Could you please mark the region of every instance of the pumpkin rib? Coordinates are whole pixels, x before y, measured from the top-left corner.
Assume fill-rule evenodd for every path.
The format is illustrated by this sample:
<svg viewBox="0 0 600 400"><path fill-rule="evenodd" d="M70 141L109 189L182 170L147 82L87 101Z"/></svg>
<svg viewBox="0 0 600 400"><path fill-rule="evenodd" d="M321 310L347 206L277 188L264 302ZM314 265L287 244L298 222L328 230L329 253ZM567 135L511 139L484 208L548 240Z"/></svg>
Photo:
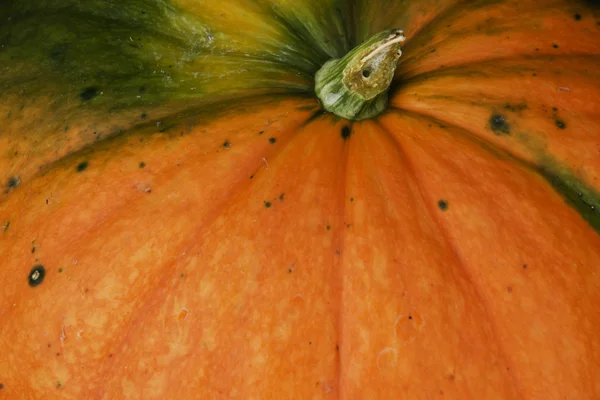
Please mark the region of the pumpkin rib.
<svg viewBox="0 0 600 400"><path fill-rule="evenodd" d="M479 147L487 151L493 156L503 159L510 158L523 167L541 177L561 195L567 204L575 208L578 213L596 232L600 234L600 193L597 189L587 186L586 182L576 181L569 186L569 182L573 180L571 171L562 172L546 160L527 160L521 155L502 147L471 131L446 119L440 119L435 116L412 110L389 106L390 112L398 112L416 116L433 122L438 125L451 126L455 129L456 134L462 135ZM589 199L582 196L586 195Z"/></svg>
<svg viewBox="0 0 600 400"><path fill-rule="evenodd" d="M269 6L269 4L260 3L256 0L253 0L253 3L260 7L265 15L269 15L272 19L274 21L284 28L287 35L296 39L295 42L299 44L313 56L316 58L310 58L308 59L314 62L318 60L322 63L331 57L320 45L320 43L315 43L312 36L306 36L306 31L303 26L294 27L291 21L290 21L278 12L275 5ZM300 31L296 28L302 28Z"/></svg>
<svg viewBox="0 0 600 400"><path fill-rule="evenodd" d="M76 160L90 151L95 151L104 146L109 146L111 141L115 141L139 131L144 131L151 135L160 134L168 135L171 130L167 128L182 124L182 119L191 118L198 123L208 125L229 111L229 105L232 100L239 101L242 107L251 107L255 109L269 103L285 98L313 101L310 93L289 91L284 93L260 93L239 97L233 97L214 102L209 104L197 105L185 107L162 117L141 122L135 120L131 121L134 125L115 130L100 139L81 143L81 147L73 146L68 149L68 156L60 152L54 151L55 157L49 160L45 160L42 164L28 163L28 170L24 171L18 164L16 170L6 169L4 178L6 182L10 176L18 175L22 185L27 182L47 173L54 168L72 160ZM157 122L166 128L163 132L156 132L156 126ZM0 204L7 198L3 195L0 199ZM200 121L199 115L203 117Z"/></svg>
<svg viewBox="0 0 600 400"><path fill-rule="evenodd" d="M585 53L598 54L600 50L596 41L590 40L593 36L587 33L598 29L589 21L585 22L575 21L564 5L558 4L542 8L537 7L535 3L524 3L514 4L513 9L507 8L508 2L498 3L499 8L495 10L495 14L490 21L478 21L490 15L490 11L478 14L468 11L458 19L451 20L448 27L439 26L434 35L419 35L419 43L412 43L405 48L407 55L400 60L397 77L416 75L420 72L438 69L440 65L448 67L457 64L474 63L484 59L499 59L518 55L539 54L553 57L562 54L572 54ZM495 51L488 51L487 42L494 40ZM455 26L463 21L468 21L471 25L461 25L459 32ZM473 20L477 21L477 33L474 34ZM505 25L499 28L495 21ZM489 27L493 31L486 31ZM518 22L508 23L514 20Z"/></svg>
<svg viewBox="0 0 600 400"><path fill-rule="evenodd" d="M543 393L552 394L552 387L546 389L564 365L574 362L579 366L561 374L571 382L580 382L582 389L579 397L585 398L595 392L588 376L597 375L593 367L596 353L587 351L588 342L585 338L592 338L598 327L598 315L593 305L598 293L598 281L593 273L598 265L598 236L568 207L561 200L547 184L530 171L508 161L495 161L461 138L461 144L445 154L438 154L441 149L448 149L448 144L460 141L444 127L427 132L426 123L416 123L391 115L381 121L388 130L402 123L406 123L406 134L402 131L392 131L410 147L414 165L420 170L427 192L450 200L448 211L438 213L451 229L449 233L456 243L461 254L467 256L467 264L491 305L495 315L520 322L499 325L503 343L512 343L510 354L518 369L510 369L524 380L528 398ZM496 178L514 173L515 181L510 178L495 187L493 182L486 181L488 166ZM546 198L553 204L551 216L539 211L535 203L543 204ZM481 172L471 171L478 178L472 179L469 158L486 166ZM514 286L524 296L522 300L506 294L506 285ZM528 357L536 346L546 361L542 364ZM512 226L514 220L523 220L523 229L507 232L502 225ZM575 357L570 356L571 340L577 342ZM539 334L546 331L553 332L540 341ZM577 316L565 323L562 316ZM505 246L485 241L497 239ZM477 237L478 241L472 243L464 238ZM539 268L534 276L531 261ZM495 233L486 235L487 225ZM436 131L441 137L437 149ZM547 243L554 243L547 250L543 246ZM525 207L519 209L519 199ZM458 208L453 213L452 204ZM535 309L530 308L536 300ZM564 349L558 355L558 348ZM508 184L512 180L516 185Z"/></svg>
<svg viewBox="0 0 600 400"><path fill-rule="evenodd" d="M390 138L390 140L395 146L402 160L406 167L406 171L412 176L423 204L428 213L429 219L433 221L439 233L439 235L450 251L457 265L459 265L463 275L467 280L468 284L472 287L480 303L484 308L488 323L492 326L493 337L493 341L500 350L503 363L513 369L514 365L508 355L508 351L503 344L498 329L498 323L494 317L490 309L489 302L482 293L469 271L455 244L441 220L440 216L432 206L437 202L428 195L426 190L421 184L421 178L405 149L405 145L401 142L400 137L395 135L391 132L379 121L374 121L378 129ZM525 394L524 386L514 374L510 374L510 379L515 390L521 398L525 398Z"/></svg>
<svg viewBox="0 0 600 400"><path fill-rule="evenodd" d="M158 269L164 276L150 288L144 292L143 290L139 290L138 295L144 297L139 300L144 306L136 309L134 312L139 315L141 309L148 309L151 314L152 312L152 305L155 305L160 302L161 287L165 286L169 287L169 277L180 272L175 268L171 268L172 264L178 262L175 260L167 260L169 261ZM96 233L110 231L110 229L106 229L108 225L117 221L127 214L116 208L113 213L109 214L110 218L101 221L95 226L85 231L85 234L78 237L72 242L71 246L78 248L86 248L86 243L91 243L95 242L88 237L94 237ZM202 213L206 218L214 220L221 215L223 207L227 207L227 204L237 200L239 195L224 195L215 198L215 201L221 204L212 204L218 208L211 211ZM185 241L181 243L181 247L176 251L171 252L178 255L177 259L181 259L182 248L185 252L186 247L191 248L190 244L196 243L200 234L188 235ZM254 181L250 181L245 175L239 177L240 186L235 189L238 193L241 190L249 190ZM292 135L296 135L298 131L297 127L306 122L306 119L301 119L293 126L289 126L287 132ZM275 151L282 148L283 140L278 141L278 146L273 146L267 142L265 137L265 142L264 147L271 151ZM139 316L134 316L126 320L121 321L122 326L135 326L135 321L139 320ZM211 227L211 222L204 223L196 222L197 225L203 228L200 230L205 230ZM143 200L146 197L142 197L138 204L133 206L141 210L145 210ZM104 372L108 373L111 369L114 362L109 361L105 364L105 368ZM42 225L48 225L52 226L52 219L42 218ZM196 168L203 163L203 159L199 159L194 163L197 165L191 165L187 168ZM122 339L123 346L126 342L128 337L135 334L128 331L128 336ZM202 128L203 125L199 125L198 134L207 133ZM173 181L177 180L177 177L169 174L168 180ZM123 203L132 204L131 197L127 199L124 199ZM19 193L20 197L28 197L28 193ZM136 156L132 157L126 153L123 158L137 158ZM131 191L133 198L134 203L138 198ZM91 287L98 286L91 282L86 283ZM143 324L139 324L138 329L144 330ZM102 151L110 153L111 147ZM83 281L85 281L85 271L81 271L84 272L84 276L79 276L80 279L84 277ZM112 349L111 345L103 344L111 350ZM9 299L9 303L12 304L13 299ZM256 140L253 135L248 137ZM95 379L99 376L105 375L99 373ZM164 138L158 138L159 144L162 139ZM113 160L113 164L118 164L119 163ZM246 129L246 125L240 128L242 129ZM76 184L78 183L71 183L71 187ZM184 168L179 173L184 173ZM98 154L102 159L102 154L95 153ZM280 114L271 113L275 116ZM131 142L135 143L136 141L132 139ZM15 197L13 201L18 200ZM159 189L162 185L158 185ZM163 285L166 281L167 285ZM47 229L42 230L47 232Z"/></svg>
<svg viewBox="0 0 600 400"><path fill-rule="evenodd" d="M548 54L532 54L534 55L507 57L491 58L475 62L468 62L432 70L423 71L411 76L405 77L404 75L396 76L390 89L390 98L396 92L402 89L406 85L411 84L420 83L429 79L438 79L448 77L457 77L464 76L466 73L488 78L498 78L492 73L487 73L486 68L493 69L493 73L499 73L504 63L508 64L522 62L523 70L518 70L502 69L503 76L513 76L524 77L525 73L539 72L540 70L533 69L529 62L539 62L543 67L548 67ZM588 63L590 67L600 64L600 54L591 54L581 53L579 54L564 54L552 55L552 60L561 59L570 60L578 59L585 63ZM586 68L585 72L590 75L596 71L592 70Z"/></svg>

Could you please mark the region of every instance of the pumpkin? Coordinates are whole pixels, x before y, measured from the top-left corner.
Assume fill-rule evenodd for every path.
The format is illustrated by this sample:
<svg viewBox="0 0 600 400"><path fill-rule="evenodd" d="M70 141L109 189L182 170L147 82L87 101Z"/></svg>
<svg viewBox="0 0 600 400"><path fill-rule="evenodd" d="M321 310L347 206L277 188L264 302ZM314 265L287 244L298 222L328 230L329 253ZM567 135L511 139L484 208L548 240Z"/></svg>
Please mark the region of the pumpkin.
<svg viewBox="0 0 600 400"><path fill-rule="evenodd" d="M0 184L0 397L8 399L328 399L600 399L600 23L597 2L568 0L424 0L420 1L262 0L201 1L195 0L63 0L5 0L0 8ZM369 77L377 77L377 85L363 84ZM364 85L366 95L351 91Z"/></svg>

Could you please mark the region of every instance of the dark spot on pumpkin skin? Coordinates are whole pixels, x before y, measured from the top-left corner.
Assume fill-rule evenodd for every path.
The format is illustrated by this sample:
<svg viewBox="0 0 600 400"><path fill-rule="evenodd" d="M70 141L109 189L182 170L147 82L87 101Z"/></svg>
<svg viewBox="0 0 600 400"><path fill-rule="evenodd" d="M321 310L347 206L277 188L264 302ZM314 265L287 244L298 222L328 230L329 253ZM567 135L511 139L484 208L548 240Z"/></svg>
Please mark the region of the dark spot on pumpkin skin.
<svg viewBox="0 0 600 400"><path fill-rule="evenodd" d="M9 179L7 183L8 188L11 189L16 188L20 183L20 178L17 176L16 176L9 178Z"/></svg>
<svg viewBox="0 0 600 400"><path fill-rule="evenodd" d="M60 267L58 270L59 273L62 273L63 271L62 267L61 269Z"/></svg>
<svg viewBox="0 0 600 400"><path fill-rule="evenodd" d="M500 114L494 114L489 118L489 123L492 130L496 135L505 135L510 134L510 127L507 121L505 116Z"/></svg>
<svg viewBox="0 0 600 400"><path fill-rule="evenodd" d="M525 269L527 269L528 265L527 267L527 264L523 264L522 268Z"/></svg>
<svg viewBox="0 0 600 400"><path fill-rule="evenodd" d="M412 316L410 314L408 317L409 320L412 320Z"/></svg>
<svg viewBox="0 0 600 400"><path fill-rule="evenodd" d="M146 119L148 117L146 113L142 113L140 116L141 119Z"/></svg>
<svg viewBox="0 0 600 400"><path fill-rule="evenodd" d="M0 389L1 391L4 387L4 384L0 383Z"/></svg>
<svg viewBox="0 0 600 400"><path fill-rule="evenodd" d="M62 384L59 380L56 385L57 389L61 388L62 386Z"/></svg>
<svg viewBox="0 0 600 400"><path fill-rule="evenodd" d="M270 139L269 137L269 143L273 144L276 143L276 139L275 137L271 137Z"/></svg>
<svg viewBox="0 0 600 400"><path fill-rule="evenodd" d="M448 202L445 200L439 200L438 202L438 206L442 211L446 211L448 208Z"/></svg>
<svg viewBox="0 0 600 400"><path fill-rule="evenodd" d="M527 109L527 104L523 103L512 105L508 103L503 107L506 109L510 111L517 112Z"/></svg>
<svg viewBox="0 0 600 400"><path fill-rule="evenodd" d="M43 281L45 277L45 272L46 274L45 268L41 265L36 265L29 273L28 278L28 282L30 287L35 287L41 284Z"/></svg>
<svg viewBox="0 0 600 400"><path fill-rule="evenodd" d="M280 193L279 199L280 201L284 201L285 194L283 192L281 195Z"/></svg>
<svg viewBox="0 0 600 400"><path fill-rule="evenodd" d="M231 143L227 140L223 143L222 147L223 145L223 148L228 149L231 147Z"/></svg>
<svg viewBox="0 0 600 400"><path fill-rule="evenodd" d="M79 95L82 101L88 101L94 98L98 95L98 88L94 86L90 86L85 88L81 90L80 95Z"/></svg>
<svg viewBox="0 0 600 400"><path fill-rule="evenodd" d="M551 46L555 49L559 48L560 47L556 44L554 44Z"/></svg>
<svg viewBox="0 0 600 400"><path fill-rule="evenodd" d="M2 232L6 232L10 226L10 221L8 221L4 223L1 228Z"/></svg>
<svg viewBox="0 0 600 400"><path fill-rule="evenodd" d="M326 228L329 232L331 230L331 226L329 225L327 225Z"/></svg>
<svg viewBox="0 0 600 400"><path fill-rule="evenodd" d="M580 21L582 17L581 16L579 13L575 13L577 14L574 14L573 18L577 21Z"/></svg>
<svg viewBox="0 0 600 400"><path fill-rule="evenodd" d="M566 127L566 123L565 125L564 121L560 120L556 120L555 122L556 126L560 129L565 129Z"/></svg>
<svg viewBox="0 0 600 400"><path fill-rule="evenodd" d="M146 165L145 162L140 162L139 164L139 168L145 168Z"/></svg>
<svg viewBox="0 0 600 400"><path fill-rule="evenodd" d="M262 135L264 132L264 130L261 130L259 133L259 135Z"/></svg>
<svg viewBox="0 0 600 400"><path fill-rule="evenodd" d="M32 247L31 252L32 254L35 253L36 249L35 247Z"/></svg>
<svg viewBox="0 0 600 400"><path fill-rule="evenodd" d="M83 161L78 164L76 168L77 172L81 172L85 171L88 167L88 165L89 165L87 161Z"/></svg>
<svg viewBox="0 0 600 400"><path fill-rule="evenodd" d="M341 131L341 135L342 139L347 140L351 135L351 128L348 126L346 125L342 127Z"/></svg>
<svg viewBox="0 0 600 400"><path fill-rule="evenodd" d="M264 204L266 208L270 208L272 205L272 203L268 201L265 201Z"/></svg>

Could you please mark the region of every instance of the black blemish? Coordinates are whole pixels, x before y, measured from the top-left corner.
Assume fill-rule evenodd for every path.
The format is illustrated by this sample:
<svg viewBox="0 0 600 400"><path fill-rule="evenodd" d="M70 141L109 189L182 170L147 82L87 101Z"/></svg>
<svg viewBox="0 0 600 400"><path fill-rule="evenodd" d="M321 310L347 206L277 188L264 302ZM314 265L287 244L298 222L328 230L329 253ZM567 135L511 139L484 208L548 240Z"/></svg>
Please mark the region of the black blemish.
<svg viewBox="0 0 600 400"><path fill-rule="evenodd" d="M229 149L231 147L231 143L227 140L225 140L225 141L222 146L224 147L222 148Z"/></svg>
<svg viewBox="0 0 600 400"><path fill-rule="evenodd" d="M512 105L508 103L503 107L506 109L510 111L516 112L524 110L528 108L527 105L528 104L523 103Z"/></svg>
<svg viewBox="0 0 600 400"><path fill-rule="evenodd" d="M522 268L525 269L527 269L528 265L527 267L527 264L523 264Z"/></svg>
<svg viewBox="0 0 600 400"><path fill-rule="evenodd" d="M439 200L438 202L438 206L442 211L446 211L448 208L448 202L445 200Z"/></svg>
<svg viewBox="0 0 600 400"><path fill-rule="evenodd" d="M32 254L35 253L36 249L36 247L32 247L31 252Z"/></svg>
<svg viewBox="0 0 600 400"><path fill-rule="evenodd" d="M139 168L145 168L146 164L145 162L140 162L139 164Z"/></svg>
<svg viewBox="0 0 600 400"><path fill-rule="evenodd" d="M252 175L248 178L251 179L255 178L254 177L254 175Z"/></svg>
<svg viewBox="0 0 600 400"><path fill-rule="evenodd" d="M1 228L3 232L6 232L10 226L10 221L7 221L7 222L3 224Z"/></svg>
<svg viewBox="0 0 600 400"><path fill-rule="evenodd" d="M560 120L556 120L555 123L557 127L561 129L565 129L566 127L566 123L565 125L564 121Z"/></svg>
<svg viewBox="0 0 600 400"><path fill-rule="evenodd" d="M87 101L92 99L98 95L98 88L93 86L91 86L83 89L80 93L80 97L83 101Z"/></svg>
<svg viewBox="0 0 600 400"><path fill-rule="evenodd" d="M552 45L554 49L556 49L560 46L556 45L558 44L554 44Z"/></svg>
<svg viewBox="0 0 600 400"><path fill-rule="evenodd" d="M489 120L490 126L496 135L503 135L510 134L510 128L505 116L498 114L493 114Z"/></svg>
<svg viewBox="0 0 600 400"><path fill-rule="evenodd" d="M354 202L354 197L351 197L350 200L350 202Z"/></svg>
<svg viewBox="0 0 600 400"><path fill-rule="evenodd" d="M558 110L556 107L552 107L552 111L555 112L559 111Z"/></svg>
<svg viewBox="0 0 600 400"><path fill-rule="evenodd" d="M342 139L347 140L351 135L351 128L348 126L346 125L342 127L341 131L341 135Z"/></svg>
<svg viewBox="0 0 600 400"><path fill-rule="evenodd" d="M1 382L0 385L0 390L4 388L4 386Z"/></svg>
<svg viewBox="0 0 600 400"><path fill-rule="evenodd" d="M58 389L62 387L62 383L59 381L58 380L56 385L57 389Z"/></svg>
<svg viewBox="0 0 600 400"><path fill-rule="evenodd" d="M11 188L16 188L20 183L20 178L17 176L16 176L9 178L9 179L7 183L8 188L13 189Z"/></svg>
<svg viewBox="0 0 600 400"><path fill-rule="evenodd" d="M582 17L581 16L579 13L575 13L577 14L574 14L573 18L578 21L580 21Z"/></svg>
<svg viewBox="0 0 600 400"><path fill-rule="evenodd" d="M259 135L262 135L264 132L264 130L261 130L259 133Z"/></svg>
<svg viewBox="0 0 600 400"><path fill-rule="evenodd" d="M272 204L271 202L267 201L265 201L264 204L266 208L270 208Z"/></svg>
<svg viewBox="0 0 600 400"><path fill-rule="evenodd" d="M59 268L58 271L60 273L64 272L63 271L63 268Z"/></svg>
<svg viewBox="0 0 600 400"><path fill-rule="evenodd" d="M88 166L89 165L87 161L83 161L78 164L76 168L77 172L82 172L86 170Z"/></svg>
<svg viewBox="0 0 600 400"><path fill-rule="evenodd" d="M329 232L331 230L331 226L329 225L327 225L326 228Z"/></svg>
<svg viewBox="0 0 600 400"><path fill-rule="evenodd" d="M408 317L409 320L412 320L412 316L410 314Z"/></svg>
<svg viewBox="0 0 600 400"><path fill-rule="evenodd" d="M269 141L272 145L273 144L276 142L276 138L275 137L271 137L270 139L269 137Z"/></svg>
<svg viewBox="0 0 600 400"><path fill-rule="evenodd" d="M280 201L284 201L285 194L283 192L281 195L280 193L279 199Z"/></svg>
<svg viewBox="0 0 600 400"><path fill-rule="evenodd" d="M29 272L28 279L29 286L34 287L38 286L39 285L43 282L45 275L45 268L41 265L37 265Z"/></svg>
<svg viewBox="0 0 600 400"><path fill-rule="evenodd" d="M147 113L142 113L140 116L141 119L146 119L147 117Z"/></svg>

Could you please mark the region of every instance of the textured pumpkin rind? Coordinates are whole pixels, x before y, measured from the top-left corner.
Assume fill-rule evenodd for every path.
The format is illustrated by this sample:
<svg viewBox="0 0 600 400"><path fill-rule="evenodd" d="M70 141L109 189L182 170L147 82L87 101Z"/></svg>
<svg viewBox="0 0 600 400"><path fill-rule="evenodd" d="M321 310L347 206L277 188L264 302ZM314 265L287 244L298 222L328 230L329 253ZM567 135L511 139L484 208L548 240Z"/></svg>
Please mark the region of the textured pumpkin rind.
<svg viewBox="0 0 600 400"><path fill-rule="evenodd" d="M0 204L0 355L0 394L12 398L381 398L590 399L600 397L600 313L599 142L598 25L590 2L452 1L395 2L384 9L367 3L319 2L232 2L227 11L218 2L132 2L120 12L111 2L88 2L69 10L43 10L33 1L12 3L0 10L1 18L22 15L0 29L0 61L11 69L0 80L5 96L0 107L0 139L3 194ZM408 39L390 98L390 110L374 120L352 123L322 113L310 93L312 73L329 58L340 57L356 42L395 25L404 28ZM70 15L74 32L111 16L122 41L107 51L64 53L72 76L44 61L56 41L50 32ZM216 40L214 51L205 46L182 65L173 64L172 78L207 74L196 89L152 78L146 67L166 69L189 48L188 33L203 26L199 38ZM116 71L129 47L139 52L124 69L143 63L130 82ZM135 31L148 32L143 48L130 47L127 36ZM114 87L87 80L97 72L116 77ZM254 67L232 79L223 76L245 63ZM84 32L68 46L84 49L89 35ZM144 9L148 21L135 25L130 21ZM48 30L22 28L43 19ZM42 54L35 58L34 42L43 43ZM99 62L102 53L116 57Z"/></svg>

